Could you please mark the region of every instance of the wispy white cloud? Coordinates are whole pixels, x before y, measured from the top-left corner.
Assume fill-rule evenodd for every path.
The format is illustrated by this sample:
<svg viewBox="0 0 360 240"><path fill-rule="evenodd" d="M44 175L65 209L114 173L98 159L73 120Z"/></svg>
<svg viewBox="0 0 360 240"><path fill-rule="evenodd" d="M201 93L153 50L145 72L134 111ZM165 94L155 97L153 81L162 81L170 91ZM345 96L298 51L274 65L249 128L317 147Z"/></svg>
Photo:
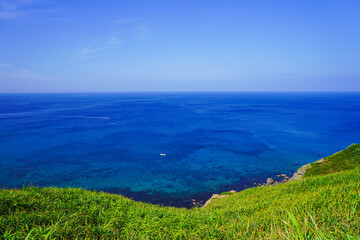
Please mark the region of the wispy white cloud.
<svg viewBox="0 0 360 240"><path fill-rule="evenodd" d="M111 22L114 24L119 25L131 24L135 22L135 19L127 18L120 18L119 19L115 19Z"/></svg>
<svg viewBox="0 0 360 240"><path fill-rule="evenodd" d="M85 61L92 60L98 58L98 55L80 55L78 61Z"/></svg>
<svg viewBox="0 0 360 240"><path fill-rule="evenodd" d="M0 71L4 69L8 69L13 67L13 65L5 63L0 63Z"/></svg>
<svg viewBox="0 0 360 240"><path fill-rule="evenodd" d="M83 55L88 55L94 52L94 49L87 48L84 48L80 49L80 54Z"/></svg>
<svg viewBox="0 0 360 240"><path fill-rule="evenodd" d="M121 44L122 41L116 37L112 37L114 36L110 37L109 37L108 41L106 43L109 45L117 45Z"/></svg>
<svg viewBox="0 0 360 240"><path fill-rule="evenodd" d="M17 79L28 80L32 80L37 79L35 80L43 79L41 80L48 79L48 78L42 75L37 73L30 70L24 69L12 69L9 71L0 72L0 79Z"/></svg>
<svg viewBox="0 0 360 240"><path fill-rule="evenodd" d="M112 49L116 49L122 42L119 38L112 36L111 37L105 38L104 39L101 43L94 43L90 44L86 47L81 48L78 52L78 59L79 61L83 61L92 60L98 58L100 53L107 50Z"/></svg>
<svg viewBox="0 0 360 240"><path fill-rule="evenodd" d="M20 12L9 12L3 11L5 12L0 12L0 19L9 19L7 20L15 19L21 16L23 14Z"/></svg>
<svg viewBox="0 0 360 240"><path fill-rule="evenodd" d="M96 55L96 53L98 50L99 49L88 47L84 47L86 48L82 48L79 50L78 59L78 60L83 61L90 60L94 59L98 57L98 55Z"/></svg>
<svg viewBox="0 0 360 240"><path fill-rule="evenodd" d="M41 15L43 18L37 19L42 21L44 17L48 19L45 15L51 15L51 19L56 19L54 15L58 10L58 4L50 0L0 0L0 19L7 20L14 20L23 18L28 17L33 17Z"/></svg>
<svg viewBox="0 0 360 240"><path fill-rule="evenodd" d="M48 18L44 18L40 21L56 25L70 24L73 23L73 20L69 18L63 17L50 17Z"/></svg>
<svg viewBox="0 0 360 240"><path fill-rule="evenodd" d="M135 30L134 38L137 40L144 41L142 40L147 40L151 34L153 30L153 28L149 26L145 25L141 25L143 26L138 26Z"/></svg>
<svg viewBox="0 0 360 240"><path fill-rule="evenodd" d="M19 67L6 63L0 63L0 92L24 92L43 91L47 91L47 88L55 83L59 82L59 79L52 77L46 76L42 74L35 71L24 68Z"/></svg>
<svg viewBox="0 0 360 240"><path fill-rule="evenodd" d="M45 80L50 79L50 78L30 70L22 68L18 68L15 66L10 64L4 63L0 63L0 81L9 80Z"/></svg>
<svg viewBox="0 0 360 240"><path fill-rule="evenodd" d="M18 5L16 2L17 1L11 1L1 0L0 3L0 9L9 10L16 9Z"/></svg>
<svg viewBox="0 0 360 240"><path fill-rule="evenodd" d="M145 24L135 19L125 18L114 19L110 24L114 25L113 33L115 32L116 34L109 35L108 37L102 37L102 39L87 45L86 47L83 47L77 50L78 61L86 61L96 59L100 57L102 53L110 49L116 49L130 41L144 41L148 39L151 35L153 31L154 27L149 24Z"/></svg>
<svg viewBox="0 0 360 240"><path fill-rule="evenodd" d="M131 18L120 18L112 20L112 24L119 26L118 27L118 31L119 31L124 35L125 35L129 38L136 40L143 41L148 39L151 35L154 29L154 26L148 22L146 23L143 21L137 19Z"/></svg>

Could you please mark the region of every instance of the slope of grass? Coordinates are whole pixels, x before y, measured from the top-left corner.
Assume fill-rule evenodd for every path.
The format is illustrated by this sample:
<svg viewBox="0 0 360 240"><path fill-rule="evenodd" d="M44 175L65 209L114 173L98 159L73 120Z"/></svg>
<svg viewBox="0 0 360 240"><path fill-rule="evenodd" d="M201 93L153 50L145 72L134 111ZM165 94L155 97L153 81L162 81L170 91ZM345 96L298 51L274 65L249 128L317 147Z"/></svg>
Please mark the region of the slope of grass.
<svg viewBox="0 0 360 240"><path fill-rule="evenodd" d="M304 177L309 177L322 175L329 174L352 169L356 168L360 166L360 144L352 144L346 149L330 156L325 158L323 162L317 162L310 164L311 168L306 170Z"/></svg>
<svg viewBox="0 0 360 240"><path fill-rule="evenodd" d="M31 187L18 190L0 190L0 238L9 239L44 239L63 238L68 239L81 238L156 239L330 239L359 239L360 233L360 171L357 166L352 169L322 176L308 177L301 180L271 187L260 187L248 189L220 199L215 199L205 208L196 208L189 210L180 208L162 207L133 201L118 195L102 193L70 188L41 188ZM355 155L360 154L356 149Z"/></svg>

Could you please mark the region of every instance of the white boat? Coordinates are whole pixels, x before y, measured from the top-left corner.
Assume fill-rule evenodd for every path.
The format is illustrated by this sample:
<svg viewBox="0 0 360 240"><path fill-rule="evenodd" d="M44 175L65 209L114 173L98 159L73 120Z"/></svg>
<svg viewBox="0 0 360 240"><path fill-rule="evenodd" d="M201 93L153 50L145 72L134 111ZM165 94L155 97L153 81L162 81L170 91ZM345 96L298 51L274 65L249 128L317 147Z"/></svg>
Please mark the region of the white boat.
<svg viewBox="0 0 360 240"><path fill-rule="evenodd" d="M164 153L160 153L160 156L166 156L166 154Z"/></svg>

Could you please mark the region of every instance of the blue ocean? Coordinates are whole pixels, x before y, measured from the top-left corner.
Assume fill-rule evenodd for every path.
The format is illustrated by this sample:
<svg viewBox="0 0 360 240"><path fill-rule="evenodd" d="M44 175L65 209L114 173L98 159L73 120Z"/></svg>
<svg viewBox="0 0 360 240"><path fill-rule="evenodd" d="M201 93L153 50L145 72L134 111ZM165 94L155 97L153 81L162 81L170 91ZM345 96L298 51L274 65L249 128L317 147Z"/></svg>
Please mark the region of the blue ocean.
<svg viewBox="0 0 360 240"><path fill-rule="evenodd" d="M76 187L125 195L135 200L164 205L190 207L193 199L203 202L213 194L234 189L238 191L264 182L269 177L284 173L290 175L303 164L311 162L341 150L351 144L360 142L360 93L133 93L99 94L0 94L0 188L19 188L30 185L41 186Z"/></svg>

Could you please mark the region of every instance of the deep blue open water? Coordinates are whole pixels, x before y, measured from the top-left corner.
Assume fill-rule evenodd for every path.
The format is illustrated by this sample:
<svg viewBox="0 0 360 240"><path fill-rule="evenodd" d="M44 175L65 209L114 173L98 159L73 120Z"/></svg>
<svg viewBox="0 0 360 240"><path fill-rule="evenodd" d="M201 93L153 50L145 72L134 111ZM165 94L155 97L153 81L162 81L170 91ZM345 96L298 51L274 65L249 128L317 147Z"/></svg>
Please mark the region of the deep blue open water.
<svg viewBox="0 0 360 240"><path fill-rule="evenodd" d="M360 93L170 93L121 93L117 94L0 94L0 188L18 188L27 185L45 186L76 187L122 194L136 200L159 204L188 207L192 203L191 199L205 200L213 194L233 189L240 190L280 173L290 174L303 164L311 162L343 149L352 143L360 143ZM159 156L163 152L167 156Z"/></svg>

